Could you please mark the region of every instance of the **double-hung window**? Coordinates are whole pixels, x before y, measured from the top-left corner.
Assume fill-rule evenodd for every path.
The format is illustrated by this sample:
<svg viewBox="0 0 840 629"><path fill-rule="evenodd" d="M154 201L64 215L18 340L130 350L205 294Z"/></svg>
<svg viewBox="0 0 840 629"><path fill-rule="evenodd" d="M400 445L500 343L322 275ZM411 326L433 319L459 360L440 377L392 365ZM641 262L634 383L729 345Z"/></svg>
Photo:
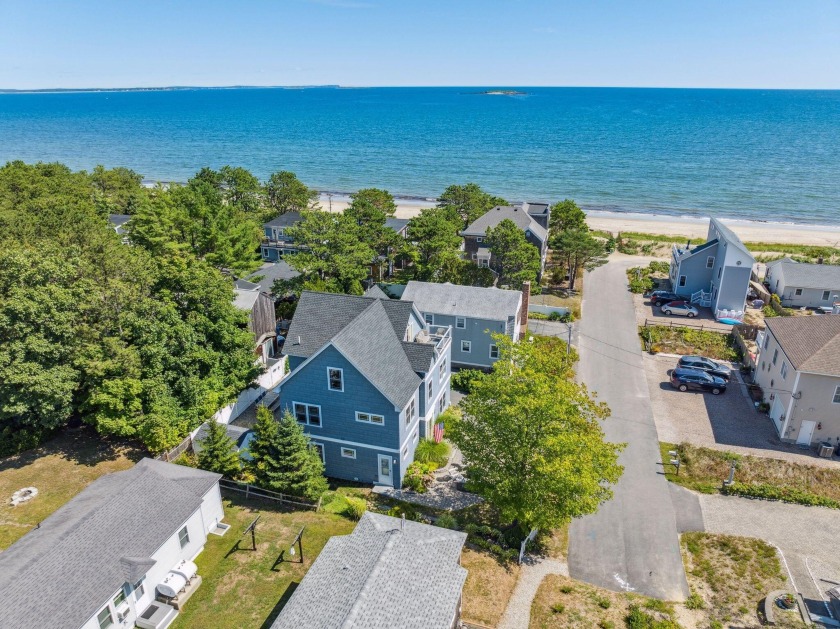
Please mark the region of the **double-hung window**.
<svg viewBox="0 0 840 629"><path fill-rule="evenodd" d="M325 450L323 444L314 442L311 442L311 446L315 451L323 463L325 463Z"/></svg>
<svg viewBox="0 0 840 629"><path fill-rule="evenodd" d="M126 600L127 596L124 589L119 591L115 596L112 602L115 608L119 608L120 605Z"/></svg>
<svg viewBox="0 0 840 629"><path fill-rule="evenodd" d="M139 581L134 584L133 588L135 596L135 600L139 600L144 596L145 592L144 579L140 579Z"/></svg>
<svg viewBox="0 0 840 629"><path fill-rule="evenodd" d="M107 606L97 614L97 618L98 624L100 629L106 629L114 625L113 617L111 612L110 607Z"/></svg>
<svg viewBox="0 0 840 629"><path fill-rule="evenodd" d="M777 363L777 361L779 350L775 348L772 360L772 364L775 366Z"/></svg>
<svg viewBox="0 0 840 629"><path fill-rule="evenodd" d="M465 317L456 317L455 323L455 327L458 329L465 329L466 327L466 321Z"/></svg>
<svg viewBox="0 0 840 629"><path fill-rule="evenodd" d="M321 410L319 406L300 403L294 403L293 405L295 417L299 423L320 427L321 425Z"/></svg>
<svg viewBox="0 0 840 629"><path fill-rule="evenodd" d="M425 322L429 325L433 325L434 323L434 315L430 313L426 313L425 315L424 313L424 318Z"/></svg>
<svg viewBox="0 0 840 629"><path fill-rule="evenodd" d="M190 540L189 536L188 527L184 526L179 532L178 534L180 546L183 549L189 544Z"/></svg>
<svg viewBox="0 0 840 629"><path fill-rule="evenodd" d="M786 379L788 370L786 361L783 361L781 369L781 375L783 379Z"/></svg>
<svg viewBox="0 0 840 629"><path fill-rule="evenodd" d="M414 417L415 413L415 398L412 398L406 408L405 415L405 425L409 425Z"/></svg>
<svg viewBox="0 0 840 629"><path fill-rule="evenodd" d="M431 378L428 382L427 387L427 394L426 398L427 403L430 401L433 395L433 381Z"/></svg>
<svg viewBox="0 0 840 629"><path fill-rule="evenodd" d="M356 412L356 421L378 425L384 425L384 417L380 415L363 412Z"/></svg>
<svg viewBox="0 0 840 629"><path fill-rule="evenodd" d="M708 256L706 262L706 268L713 268L715 260L716 259L712 256Z"/></svg>
<svg viewBox="0 0 840 629"><path fill-rule="evenodd" d="M833 398L833 403L836 404L840 404L840 386L836 386Z"/></svg>
<svg viewBox="0 0 840 629"><path fill-rule="evenodd" d="M465 341L461 341L461 351L464 353L470 353L471 351L471 341L467 341L463 340Z"/></svg>
<svg viewBox="0 0 840 629"><path fill-rule="evenodd" d="M826 301L829 300L830 296L830 291L828 290L822 292L822 301Z"/></svg>
<svg viewBox="0 0 840 629"><path fill-rule="evenodd" d="M494 360L499 358L499 353L498 346L494 344L491 344L490 347L489 351L489 355L490 359L494 359Z"/></svg>
<svg viewBox="0 0 840 629"><path fill-rule="evenodd" d="M687 278L685 275L681 275L679 278L678 284L680 287L684 287L686 284Z"/></svg>
<svg viewBox="0 0 840 629"><path fill-rule="evenodd" d="M329 390L334 391L343 392L344 388L343 383L343 370L339 368L327 367L328 385Z"/></svg>
<svg viewBox="0 0 840 629"><path fill-rule="evenodd" d="M445 377L446 373L446 359L444 358L440 365L439 370L439 381L443 381Z"/></svg>

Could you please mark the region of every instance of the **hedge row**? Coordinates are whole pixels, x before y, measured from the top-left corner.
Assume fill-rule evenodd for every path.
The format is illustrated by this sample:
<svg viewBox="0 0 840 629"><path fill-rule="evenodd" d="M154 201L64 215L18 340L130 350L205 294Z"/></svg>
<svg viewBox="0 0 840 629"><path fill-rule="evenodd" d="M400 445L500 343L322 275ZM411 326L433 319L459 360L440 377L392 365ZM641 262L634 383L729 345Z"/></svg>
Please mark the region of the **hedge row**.
<svg viewBox="0 0 840 629"><path fill-rule="evenodd" d="M764 483L742 483L736 482L721 489L722 493L726 495L734 495L769 500L774 500L811 506L822 506L831 508L840 509L840 501L818 495L794 488L782 487Z"/></svg>

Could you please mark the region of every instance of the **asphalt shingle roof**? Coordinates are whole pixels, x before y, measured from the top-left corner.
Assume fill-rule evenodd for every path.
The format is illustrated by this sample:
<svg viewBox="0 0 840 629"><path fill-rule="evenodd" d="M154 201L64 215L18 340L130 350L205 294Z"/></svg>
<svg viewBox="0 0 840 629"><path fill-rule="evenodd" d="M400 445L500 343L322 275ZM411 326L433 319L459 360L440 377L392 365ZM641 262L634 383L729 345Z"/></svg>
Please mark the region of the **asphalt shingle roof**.
<svg viewBox="0 0 840 629"><path fill-rule="evenodd" d="M531 231L539 240L544 242L547 237L547 231L524 209L520 207L506 206L497 206L490 210L464 229L460 234L465 235L484 236L489 228L494 228L502 221L506 219L510 220L517 224L523 231L527 229Z"/></svg>
<svg viewBox="0 0 840 629"><path fill-rule="evenodd" d="M773 335L796 370L840 377L840 315L821 315L821 316L769 318L765 321L767 328Z"/></svg>
<svg viewBox="0 0 840 629"><path fill-rule="evenodd" d="M420 312L454 316L455 315L489 320L506 321L509 316L515 316L520 306L522 295L521 291L455 285L447 283L443 284L409 281L401 299L413 302Z"/></svg>
<svg viewBox="0 0 840 629"><path fill-rule="evenodd" d="M406 219L390 217L386 219L385 226L392 229L398 233L404 229L409 222L409 219Z"/></svg>
<svg viewBox="0 0 840 629"><path fill-rule="evenodd" d="M720 235L728 242L735 246L752 259L752 255L740 239L731 229L718 219L712 217L710 221L715 227Z"/></svg>
<svg viewBox="0 0 840 629"><path fill-rule="evenodd" d="M398 518L366 512L352 534L330 539L274 623L271 629L348 629L353 628L376 629L450 629L458 607L467 572L458 562L467 534L406 520L403 529Z"/></svg>
<svg viewBox="0 0 840 629"><path fill-rule="evenodd" d="M781 262L774 272L782 271L785 287L820 289L825 290L837 290L840 286L840 266L834 265L799 263L793 261Z"/></svg>
<svg viewBox="0 0 840 629"><path fill-rule="evenodd" d="M295 211L282 214L267 222L262 226L267 227L287 227L296 224L301 218L300 213Z"/></svg>
<svg viewBox="0 0 840 629"><path fill-rule="evenodd" d="M8 629L80 627L132 576L150 565L152 555L201 505L203 497L217 482L221 475L144 458L131 469L100 477L0 555L0 627Z"/></svg>
<svg viewBox="0 0 840 629"><path fill-rule="evenodd" d="M265 263L256 271L247 277L249 281L257 283L261 290L268 293L272 293L274 281L278 279L289 280L299 276L299 272L292 269L288 263L282 260L272 263Z"/></svg>

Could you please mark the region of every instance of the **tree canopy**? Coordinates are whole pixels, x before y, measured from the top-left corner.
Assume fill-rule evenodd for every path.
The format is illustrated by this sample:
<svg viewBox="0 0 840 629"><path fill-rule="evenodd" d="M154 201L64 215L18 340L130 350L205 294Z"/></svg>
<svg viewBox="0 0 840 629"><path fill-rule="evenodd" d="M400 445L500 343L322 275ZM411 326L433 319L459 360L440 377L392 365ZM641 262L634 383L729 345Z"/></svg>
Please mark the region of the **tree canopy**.
<svg viewBox="0 0 840 629"><path fill-rule="evenodd" d="M554 339L535 337L533 341L514 343L505 335L494 335L501 355L492 372L474 383L471 393L462 403L463 417L447 425L447 435L464 455L470 486L498 509L504 520L528 528L552 529L566 524L573 518L595 512L600 504L612 497L610 486L617 482L622 472L617 456L623 445L605 442L600 422L609 416L609 408L594 399L583 385L573 382L571 363Z"/></svg>
<svg viewBox="0 0 840 629"><path fill-rule="evenodd" d="M227 434L224 424L211 419L207 424L207 430L204 438L201 442L198 457L198 466L202 469L217 473L232 479L236 478L241 474L242 460L233 440Z"/></svg>
<svg viewBox="0 0 840 629"><path fill-rule="evenodd" d="M505 206L509 203L500 197L496 197L485 192L476 183L468 183L464 185L450 185L440 196L438 200L438 208L448 208L456 212L461 222L460 228L466 227L495 206Z"/></svg>
<svg viewBox="0 0 840 629"><path fill-rule="evenodd" d="M145 206L160 203L158 193L174 206L177 196L161 190L147 196L137 176L98 169L95 173L73 172L62 165L13 162L0 168L0 340L0 453L6 454L30 447L71 420L86 422L102 433L140 439L152 452L171 447L249 385L260 369L254 364L253 337L247 329L247 315L233 307L232 283L216 269L208 252L200 257L196 242L183 235L198 232L191 224L179 225L186 213L166 207L156 231L148 233L147 240L126 246L108 223L101 202L103 195L116 205L123 199L139 200L138 212L150 211ZM197 195L206 195L203 182ZM169 229L178 235L169 240Z"/></svg>
<svg viewBox="0 0 840 629"><path fill-rule="evenodd" d="M551 230L557 232L567 230L583 230L588 229L586 221L586 215L574 201L570 199L566 199L553 205L550 211L549 226Z"/></svg>
<svg viewBox="0 0 840 629"><path fill-rule="evenodd" d="M280 171L269 176L266 186L267 201L273 215L282 214L293 211L299 212L306 209L315 209L318 197L318 191L309 188L297 178L295 174L289 171Z"/></svg>
<svg viewBox="0 0 840 629"><path fill-rule="evenodd" d="M539 250L529 242L521 228L509 219L504 219L494 228L488 229L486 241L491 253L500 276L500 283L517 287L526 281L534 282L539 274L541 263Z"/></svg>
<svg viewBox="0 0 840 629"><path fill-rule="evenodd" d="M574 291L578 273L582 270L591 270L607 262L607 252L605 242L592 236L588 229L568 229L552 235L552 246L555 256L560 258L565 265L569 280L569 289Z"/></svg>

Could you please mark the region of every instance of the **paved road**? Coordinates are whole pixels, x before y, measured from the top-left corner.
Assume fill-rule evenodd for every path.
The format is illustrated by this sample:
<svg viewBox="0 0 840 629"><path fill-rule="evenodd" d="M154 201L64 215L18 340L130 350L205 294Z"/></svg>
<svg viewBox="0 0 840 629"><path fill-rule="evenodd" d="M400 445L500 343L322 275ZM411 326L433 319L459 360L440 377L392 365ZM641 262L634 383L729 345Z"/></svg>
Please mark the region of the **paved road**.
<svg viewBox="0 0 840 629"><path fill-rule="evenodd" d="M689 593L681 557L675 514L667 482L661 472L658 441L636 328L633 302L626 286L626 268L639 263L640 259L613 254L610 263L587 274L582 318L579 329L579 379L611 407L612 415L604 424L607 440L628 443L620 459L626 470L614 491L614 498L594 514L573 522L570 533L569 571L572 577L616 591L626 590L665 600L682 601Z"/></svg>

